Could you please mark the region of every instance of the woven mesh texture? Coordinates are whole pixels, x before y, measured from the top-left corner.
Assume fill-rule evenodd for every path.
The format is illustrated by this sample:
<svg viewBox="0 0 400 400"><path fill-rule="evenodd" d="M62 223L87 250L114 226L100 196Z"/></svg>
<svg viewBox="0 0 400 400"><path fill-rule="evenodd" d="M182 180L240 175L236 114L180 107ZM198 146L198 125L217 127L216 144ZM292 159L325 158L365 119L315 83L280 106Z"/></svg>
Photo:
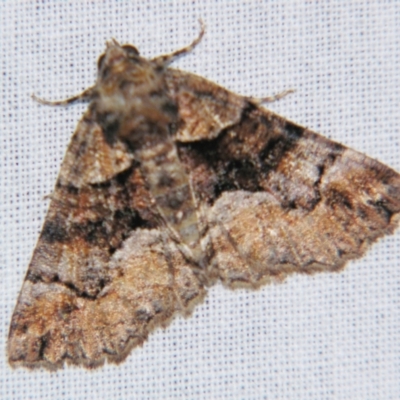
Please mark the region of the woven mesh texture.
<svg viewBox="0 0 400 400"><path fill-rule="evenodd" d="M236 92L261 97L293 87L297 92L269 107L286 117L369 155L400 171L400 2L306 1L134 1L68 2L44 1L5 1L0 4L1 45L0 151L0 399L153 399L400 399L400 232L378 242L361 261L351 262L343 273L290 277L282 284L266 286L255 292L242 290L230 291L218 285L210 289L208 299L197 307L190 319L178 318L165 330L157 330L141 348L135 349L122 365L111 365L92 371L70 367L57 372L13 370L8 366L5 352L9 321L49 203L42 198L51 192L69 139L85 107L81 104L58 108L42 106L31 100L31 93L50 99L60 99L79 92L94 82L97 56L104 50L105 40L114 37L121 42L134 43L146 57L168 52L189 43L199 32L198 17L202 17L207 27L206 36L193 53L179 60L175 66L204 76Z"/></svg>

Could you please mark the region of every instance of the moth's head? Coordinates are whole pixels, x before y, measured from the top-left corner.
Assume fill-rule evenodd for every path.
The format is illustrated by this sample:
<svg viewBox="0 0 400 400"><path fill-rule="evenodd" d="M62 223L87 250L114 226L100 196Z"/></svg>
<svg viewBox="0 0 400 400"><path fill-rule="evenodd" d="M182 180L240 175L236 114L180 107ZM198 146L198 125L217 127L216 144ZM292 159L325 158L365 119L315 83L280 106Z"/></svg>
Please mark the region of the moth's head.
<svg viewBox="0 0 400 400"><path fill-rule="evenodd" d="M171 122L175 121L177 112L166 91L166 85L164 77L164 66L157 62L140 56L138 51L133 45L121 45L113 39L107 42L106 50L100 57L98 61L98 74L94 92L92 107L95 111L97 119L105 134L109 138L117 136L124 139L131 138L139 132L147 132L150 126L163 126L158 131L164 130Z"/></svg>
<svg viewBox="0 0 400 400"><path fill-rule="evenodd" d="M136 47L129 44L121 45L114 39L106 42L106 51L98 58L98 73L97 84L108 87L118 85L127 85L131 84L137 88L144 85L148 87L151 86L158 81L159 71L151 60L141 57Z"/></svg>

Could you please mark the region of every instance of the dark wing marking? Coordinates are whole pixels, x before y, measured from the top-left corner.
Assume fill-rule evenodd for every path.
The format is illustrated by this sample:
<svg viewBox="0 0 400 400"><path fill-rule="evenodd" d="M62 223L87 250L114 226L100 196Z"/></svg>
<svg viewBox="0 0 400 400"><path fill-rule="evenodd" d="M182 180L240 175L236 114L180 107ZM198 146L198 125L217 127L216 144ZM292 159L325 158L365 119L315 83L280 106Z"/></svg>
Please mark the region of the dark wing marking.
<svg viewBox="0 0 400 400"><path fill-rule="evenodd" d="M23 365L32 368L42 366L51 369L59 367L66 361L93 367L100 365L106 360L119 361L125 358L132 347L142 342L154 327L166 324L175 311L187 312L190 303L205 294L193 271L164 231L158 229L158 223L151 207L151 198L141 174L123 143L115 142L111 146L106 142L101 130L89 111L79 124L68 148L40 237L32 258L12 319L9 336L8 351L11 366Z"/></svg>
<svg viewBox="0 0 400 400"><path fill-rule="evenodd" d="M193 191L207 217L214 256L210 261L223 281L230 286L245 283L256 286L272 277L283 277L292 272L334 271L342 268L347 260L357 258L364 254L369 245L383 235L392 233L398 225L400 209L400 175L388 167L366 156L321 136L248 101L243 101L238 119L236 113L220 132L207 137L205 132L179 144L180 157L191 175ZM197 106L204 107L197 112L202 115L212 108L215 120L226 115L224 103L211 97L202 97L196 88L202 86L201 77L181 76L188 86L192 80L197 84L184 90L198 94ZM230 98L231 104L240 104L240 97L206 81L210 91ZM206 130L211 122L206 117L202 123Z"/></svg>

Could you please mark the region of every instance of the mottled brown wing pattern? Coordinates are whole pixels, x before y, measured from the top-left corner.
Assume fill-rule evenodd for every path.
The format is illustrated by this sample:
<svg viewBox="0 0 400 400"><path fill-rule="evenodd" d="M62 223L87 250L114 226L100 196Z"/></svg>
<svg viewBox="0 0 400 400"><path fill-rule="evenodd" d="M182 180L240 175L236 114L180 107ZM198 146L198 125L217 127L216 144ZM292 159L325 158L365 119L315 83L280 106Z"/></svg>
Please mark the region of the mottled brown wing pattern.
<svg viewBox="0 0 400 400"><path fill-rule="evenodd" d="M165 325L175 312L188 313L193 300L202 298L204 291L191 267L157 221L145 182L135 162L123 143L115 143L112 148L106 143L98 125L89 110L79 125L66 154L41 234L30 264L17 306L12 319L8 349L11 364L54 369L61 366L65 361L90 367L101 365L107 357L111 362L124 359L132 347L143 342L151 330L158 325Z"/></svg>
<svg viewBox="0 0 400 400"><path fill-rule="evenodd" d="M141 57L133 46L121 46L114 40L108 42L105 54L99 59L97 83L81 94L57 105L85 98L91 102L73 137L64 159L43 228L29 267L11 323L8 346L9 362L14 366L57 368L66 362L91 367L99 366L106 360L117 362L123 360L134 346L142 343L153 328L166 325L175 313L187 314L206 293L205 286L220 280L228 287L244 286L256 287L272 279L282 280L291 272L309 273L340 270L347 260L360 257L370 244L397 227L400 213L400 176L389 167L297 125L259 106L256 101L235 94L201 77L166 67L173 58L192 49L201 35L187 48L150 60Z"/></svg>
<svg viewBox="0 0 400 400"><path fill-rule="evenodd" d="M311 273L321 271L336 271L343 267L347 260L360 257L369 245L385 234L391 233L398 225L400 206L400 175L379 162L310 131L248 101L243 108L240 121L223 130L217 138L207 141L197 141L179 144L180 154L190 172L195 194L202 202L208 222L210 239L214 249L211 263L224 283L229 286L246 285L256 286L275 277L281 279L291 272Z"/></svg>
<svg viewBox="0 0 400 400"><path fill-rule="evenodd" d="M246 104L246 99L231 92L199 76L170 68L166 71L165 76L169 90L175 96L179 110L180 119L175 137L177 141L183 143L204 140L209 141L219 136L224 129L233 125L239 122L242 116L242 111Z"/></svg>

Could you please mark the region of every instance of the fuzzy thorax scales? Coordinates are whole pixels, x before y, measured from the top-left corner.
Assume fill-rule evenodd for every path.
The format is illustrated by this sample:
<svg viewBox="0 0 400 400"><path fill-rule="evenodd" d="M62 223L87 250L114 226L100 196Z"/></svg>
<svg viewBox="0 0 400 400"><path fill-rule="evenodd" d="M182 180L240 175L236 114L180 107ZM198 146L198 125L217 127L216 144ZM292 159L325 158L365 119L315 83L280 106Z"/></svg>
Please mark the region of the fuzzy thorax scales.
<svg viewBox="0 0 400 400"><path fill-rule="evenodd" d="M165 78L165 66L159 62L143 58L130 46L120 46L116 41L110 41L103 56L99 60L98 75L91 106L97 115L106 136L110 142L120 139L128 141L135 148L152 145L153 141L157 142L172 134L171 130L177 121L177 107L176 102L167 89Z"/></svg>

